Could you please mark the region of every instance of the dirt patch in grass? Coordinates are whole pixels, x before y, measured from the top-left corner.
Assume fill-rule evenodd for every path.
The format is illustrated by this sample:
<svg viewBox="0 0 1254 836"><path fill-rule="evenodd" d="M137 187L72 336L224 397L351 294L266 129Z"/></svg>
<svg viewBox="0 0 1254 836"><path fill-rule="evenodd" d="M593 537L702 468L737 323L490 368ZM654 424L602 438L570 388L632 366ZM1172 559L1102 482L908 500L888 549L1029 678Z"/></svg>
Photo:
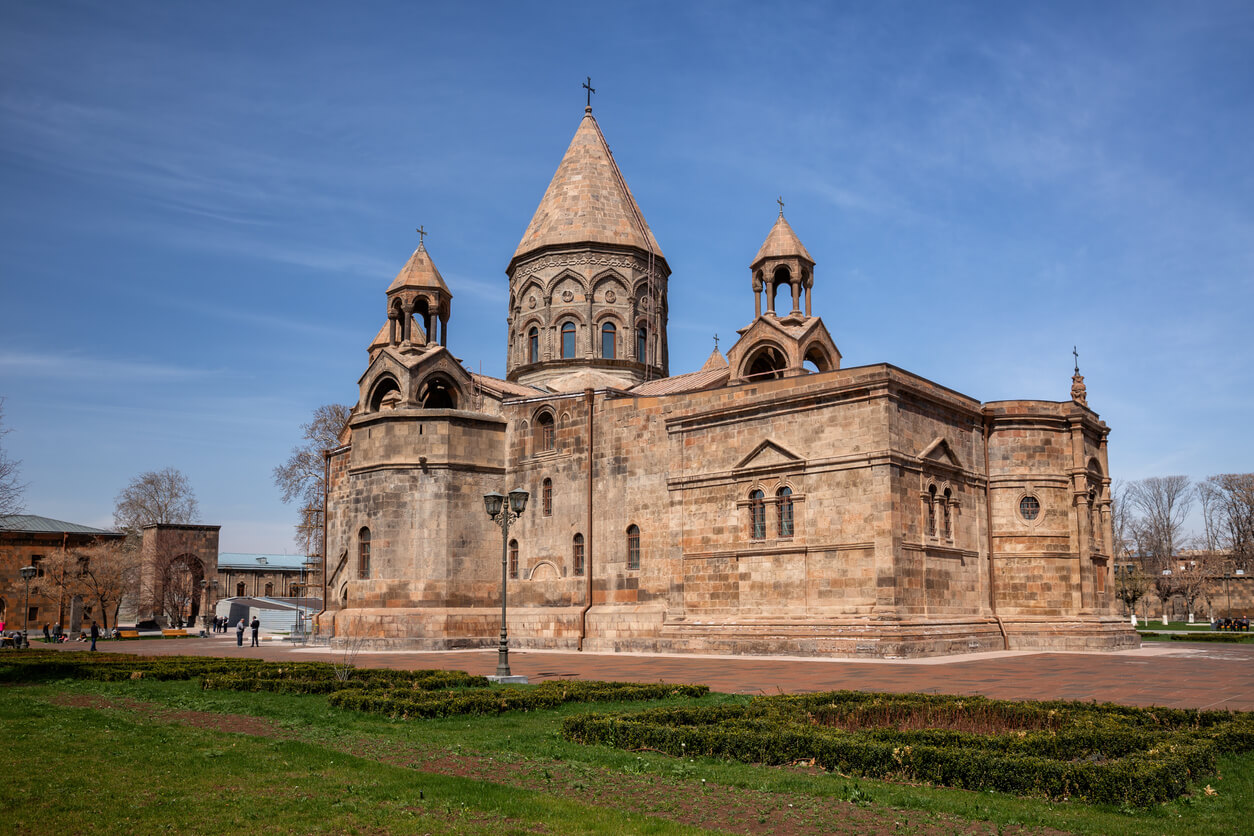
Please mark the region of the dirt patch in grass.
<svg viewBox="0 0 1254 836"><path fill-rule="evenodd" d="M104 709L123 709L136 715L162 722L176 723L216 731L270 738L295 739L295 735L271 720L244 715L232 715L207 712L169 709L153 703L126 699L112 699L96 695L80 694L57 694L50 699L53 704L79 708Z"/></svg>
<svg viewBox="0 0 1254 836"><path fill-rule="evenodd" d="M927 812L895 809L874 805L873 794L830 775L848 799L737 788L693 779L689 773L695 770L676 758L673 776L651 774L630 769L614 770L555 761L512 759L477 752L420 746L375 737L320 739L317 744L349 754L426 773L461 777L522 788L599 807L632 811L688 825L753 836L821 836L825 834L868 834L872 836L940 836L996 834L1062 835L1062 831L1004 826ZM151 721L183 724L216 731L279 739L297 739L296 735L273 721L252 716L168 709L153 703L91 695L55 695L51 701L58 705L101 710L122 709ZM811 765L800 764L783 768L823 774Z"/></svg>

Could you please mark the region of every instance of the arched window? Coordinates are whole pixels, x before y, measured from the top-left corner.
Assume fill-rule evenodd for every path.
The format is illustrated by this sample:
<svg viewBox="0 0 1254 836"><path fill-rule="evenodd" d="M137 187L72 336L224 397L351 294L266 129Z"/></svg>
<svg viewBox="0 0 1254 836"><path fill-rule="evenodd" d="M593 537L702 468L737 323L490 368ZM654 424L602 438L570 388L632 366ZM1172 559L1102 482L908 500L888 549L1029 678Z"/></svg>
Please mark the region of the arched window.
<svg viewBox="0 0 1254 836"><path fill-rule="evenodd" d="M574 535L572 545L572 554L573 574L576 576L583 576L585 571L585 562L584 539L582 534L578 533Z"/></svg>
<svg viewBox="0 0 1254 836"><path fill-rule="evenodd" d="M927 509L927 536L936 536L936 515L935 508L937 496L937 489L935 485L930 485L928 490Z"/></svg>
<svg viewBox="0 0 1254 836"><path fill-rule="evenodd" d="M950 488L944 489L942 509L943 517L943 536L947 539L952 539L952 519L951 512L952 492Z"/></svg>
<svg viewBox="0 0 1254 836"><path fill-rule="evenodd" d="M378 411L382 408L385 398L390 394L395 392L399 394L399 387L396 381L390 377L385 377L376 383L370 397L369 404L370 411Z"/></svg>
<svg viewBox="0 0 1254 836"><path fill-rule="evenodd" d="M574 359L576 351L576 328L575 323L571 321L567 321L561 327L561 346L563 359Z"/></svg>
<svg viewBox="0 0 1254 836"><path fill-rule="evenodd" d="M370 531L367 527L363 527L359 533L359 546L358 579L366 579L370 577L370 557L371 535Z"/></svg>
<svg viewBox="0 0 1254 836"><path fill-rule="evenodd" d="M550 478L545 478L542 483L542 511L543 515L548 516L552 514L552 482Z"/></svg>
<svg viewBox="0 0 1254 836"><path fill-rule="evenodd" d="M647 362L647 330L644 326L637 328L636 343L636 357L639 362Z"/></svg>
<svg viewBox="0 0 1254 836"><path fill-rule="evenodd" d="M536 363L540 361L539 342L539 332L537 327L532 327L528 333L528 363Z"/></svg>
<svg viewBox="0 0 1254 836"><path fill-rule="evenodd" d="M273 582L269 582L265 584L264 591L264 597L273 597Z"/></svg>
<svg viewBox="0 0 1254 836"><path fill-rule="evenodd" d="M547 452L555 449L555 422L552 414L546 412L537 417L535 427L535 448L537 452Z"/></svg>
<svg viewBox="0 0 1254 836"><path fill-rule="evenodd" d="M237 583L236 588L236 593L235 593L237 597L242 597L246 595L245 588L246 590L245 583L241 581Z"/></svg>
<svg viewBox="0 0 1254 836"><path fill-rule="evenodd" d="M294 598L299 597L298 592L298 586L295 584L291 584L289 588L289 597Z"/></svg>
<svg viewBox="0 0 1254 836"><path fill-rule="evenodd" d="M764 491L755 489L749 495L750 501L749 505L751 538L755 540L764 540L766 535Z"/></svg>
<svg viewBox="0 0 1254 836"><path fill-rule="evenodd" d="M640 569L640 530L637 525L633 524L628 527L626 534L627 556L627 560L626 569Z"/></svg>
<svg viewBox="0 0 1254 836"><path fill-rule="evenodd" d="M791 488L784 486L777 491L778 509L778 536L782 538L792 538L794 533L794 514Z"/></svg>
<svg viewBox="0 0 1254 836"><path fill-rule="evenodd" d="M510 540L508 550L508 573L510 578L515 579L519 578L519 548L517 540Z"/></svg>
<svg viewBox="0 0 1254 836"><path fill-rule="evenodd" d="M601 356L605 359L615 359L616 355L616 326L611 322L606 321L601 328Z"/></svg>

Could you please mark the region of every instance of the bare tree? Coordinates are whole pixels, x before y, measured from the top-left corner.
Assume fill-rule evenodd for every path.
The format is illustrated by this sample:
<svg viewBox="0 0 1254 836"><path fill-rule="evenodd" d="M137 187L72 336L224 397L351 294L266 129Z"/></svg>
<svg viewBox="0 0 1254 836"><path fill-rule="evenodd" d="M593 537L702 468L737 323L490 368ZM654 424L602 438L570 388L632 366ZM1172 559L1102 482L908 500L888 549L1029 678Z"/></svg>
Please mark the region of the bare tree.
<svg viewBox="0 0 1254 836"><path fill-rule="evenodd" d="M44 574L34 582L41 593L49 597L61 597L95 603L99 606L104 629L110 628L110 613L116 626L118 610L125 595L134 593L138 583L139 559L135 550L118 541L98 541L90 545L71 549L61 549L47 556L41 565Z"/></svg>
<svg viewBox="0 0 1254 836"><path fill-rule="evenodd" d="M1143 571L1139 565L1132 563L1124 563L1121 568L1117 566L1117 580L1116 597L1128 607L1132 626L1137 627L1136 604L1147 595L1151 585L1150 579Z"/></svg>
<svg viewBox="0 0 1254 836"><path fill-rule="evenodd" d="M1127 490L1127 499L1140 514L1135 526L1140 554L1146 570L1152 574L1156 591L1162 603L1164 625L1168 620L1168 603L1177 590L1173 572L1175 552L1184 539L1183 527L1194 499L1194 492L1188 476L1178 475L1163 477L1151 477L1132 483Z"/></svg>
<svg viewBox="0 0 1254 836"><path fill-rule="evenodd" d="M303 443L293 448L288 460L273 470L274 483L281 490L284 503L298 502L299 508L299 520L296 526L295 541L305 555L323 555L323 509L325 485L325 453L340 446L340 436L351 414L351 408L338 404L327 404L317 408L310 423L302 425Z"/></svg>
<svg viewBox="0 0 1254 836"><path fill-rule="evenodd" d="M20 469L20 461L9 458L0 444L0 516L20 513L24 510L22 496L26 486L19 481ZM0 398L0 442L11 430L5 429L3 421L3 408L4 400Z"/></svg>
<svg viewBox="0 0 1254 836"><path fill-rule="evenodd" d="M1249 571L1254 560L1254 473L1213 475L1199 485L1203 503L1204 512L1209 509L1213 515L1213 520L1208 522L1208 527L1213 527L1214 531L1215 550L1226 550L1229 554L1233 567Z"/></svg>
<svg viewBox="0 0 1254 836"><path fill-rule="evenodd" d="M145 525L158 524L183 524L195 522L199 514L197 502L189 481L179 470L171 467L162 470L145 472L132 479L115 498L114 523L121 531L136 532Z"/></svg>

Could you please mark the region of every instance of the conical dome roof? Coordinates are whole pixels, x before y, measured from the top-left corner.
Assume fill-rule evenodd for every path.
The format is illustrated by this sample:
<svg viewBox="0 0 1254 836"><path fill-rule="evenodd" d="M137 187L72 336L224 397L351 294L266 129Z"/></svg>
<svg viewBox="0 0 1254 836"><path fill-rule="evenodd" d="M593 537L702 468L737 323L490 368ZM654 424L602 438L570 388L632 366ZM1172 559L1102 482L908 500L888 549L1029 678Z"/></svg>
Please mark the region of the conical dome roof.
<svg viewBox="0 0 1254 836"><path fill-rule="evenodd" d="M514 259L547 246L592 243L635 247L662 258L662 253L628 187L589 108L575 134L514 254Z"/></svg>
<svg viewBox="0 0 1254 836"><path fill-rule="evenodd" d="M778 218L752 262L750 266L755 266L767 259L798 257L803 259L813 265L814 261L784 217L781 211Z"/></svg>
<svg viewBox="0 0 1254 836"><path fill-rule="evenodd" d="M429 289L433 288L439 290L449 299L452 295L426 250L421 242L389 287L387 293L389 294L406 287Z"/></svg>

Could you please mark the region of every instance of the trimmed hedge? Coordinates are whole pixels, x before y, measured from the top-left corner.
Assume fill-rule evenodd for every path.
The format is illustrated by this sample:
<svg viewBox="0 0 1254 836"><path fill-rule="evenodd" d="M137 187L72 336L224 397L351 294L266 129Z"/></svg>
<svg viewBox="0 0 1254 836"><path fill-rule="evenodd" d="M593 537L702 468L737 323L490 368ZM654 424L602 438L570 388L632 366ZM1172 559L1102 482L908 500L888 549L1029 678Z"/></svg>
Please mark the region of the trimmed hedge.
<svg viewBox="0 0 1254 836"><path fill-rule="evenodd" d="M470 714L490 715L508 712L553 709L570 702L612 702L653 700L674 697L701 697L708 693L708 685L641 684L587 681L552 681L528 688L509 688L441 694L419 694L394 691L344 690L333 693L328 700L333 705L348 709L382 713L402 719L431 718Z"/></svg>
<svg viewBox="0 0 1254 836"><path fill-rule="evenodd" d="M1003 701L966 697L835 692L830 693L756 698L746 705L655 709L633 714L584 714L565 718L561 734L570 741L629 749L650 748L677 756L706 756L772 765L809 761L827 770L883 778L923 781L944 786L1142 806L1183 795L1192 780L1214 772L1216 752L1254 749L1254 714L1131 707L1060 702L1040 703ZM926 722L975 725L993 729L993 733L913 726ZM844 723L862 723L855 731L840 727Z"/></svg>

